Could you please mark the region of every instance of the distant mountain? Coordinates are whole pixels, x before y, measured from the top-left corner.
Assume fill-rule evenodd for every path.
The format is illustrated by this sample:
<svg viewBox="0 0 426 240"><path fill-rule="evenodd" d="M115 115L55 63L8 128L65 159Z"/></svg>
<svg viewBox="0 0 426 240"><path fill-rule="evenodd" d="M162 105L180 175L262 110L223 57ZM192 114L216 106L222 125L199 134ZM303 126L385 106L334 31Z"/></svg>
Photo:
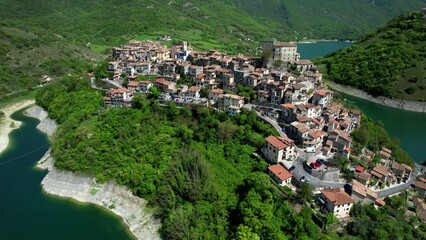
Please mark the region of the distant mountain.
<svg viewBox="0 0 426 240"><path fill-rule="evenodd" d="M328 78L335 82L359 88L372 94L401 99L421 101L426 101L426 19L423 13L411 13L396 18L392 20L385 26L380 28L373 33L367 35L360 41L347 48L327 56L318 62L325 64Z"/></svg>

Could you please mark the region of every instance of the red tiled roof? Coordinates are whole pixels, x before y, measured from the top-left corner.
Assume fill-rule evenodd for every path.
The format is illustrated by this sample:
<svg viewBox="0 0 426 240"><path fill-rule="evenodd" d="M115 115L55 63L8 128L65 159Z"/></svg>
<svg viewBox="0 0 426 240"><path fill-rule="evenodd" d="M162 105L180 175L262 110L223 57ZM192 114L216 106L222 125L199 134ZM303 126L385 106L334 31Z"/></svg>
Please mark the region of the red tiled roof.
<svg viewBox="0 0 426 240"><path fill-rule="evenodd" d="M331 202L335 205L340 205L349 203L353 203L354 201L351 197L340 188L335 188L337 189L327 189L321 190L321 193Z"/></svg>
<svg viewBox="0 0 426 240"><path fill-rule="evenodd" d="M283 149L287 148L289 146L286 144L278 138L274 136L270 136L265 139L265 140L276 148L280 150Z"/></svg>
<svg viewBox="0 0 426 240"><path fill-rule="evenodd" d="M139 84L139 83L135 81L131 81L128 83L128 87L129 86L137 87Z"/></svg>
<svg viewBox="0 0 426 240"><path fill-rule="evenodd" d="M293 108L296 106L293 104L286 103L288 104L284 104L280 105L283 106L285 108Z"/></svg>
<svg viewBox="0 0 426 240"><path fill-rule="evenodd" d="M282 180L282 181L292 177L293 175L286 169L280 164L276 164L268 167L269 171L273 173L278 179Z"/></svg>
<svg viewBox="0 0 426 240"><path fill-rule="evenodd" d="M418 180L418 181L415 182L415 187L418 188L423 189L421 190L426 190L426 183Z"/></svg>
<svg viewBox="0 0 426 240"><path fill-rule="evenodd" d="M192 86L187 90L191 92L196 92L200 91L201 88L197 86Z"/></svg>
<svg viewBox="0 0 426 240"><path fill-rule="evenodd" d="M317 131L312 131L308 133L308 135L315 139L320 137L323 136L324 136L324 132L320 130L315 130Z"/></svg>
<svg viewBox="0 0 426 240"><path fill-rule="evenodd" d="M213 89L212 88L211 93L221 94L225 91L224 90L217 88L219 89Z"/></svg>

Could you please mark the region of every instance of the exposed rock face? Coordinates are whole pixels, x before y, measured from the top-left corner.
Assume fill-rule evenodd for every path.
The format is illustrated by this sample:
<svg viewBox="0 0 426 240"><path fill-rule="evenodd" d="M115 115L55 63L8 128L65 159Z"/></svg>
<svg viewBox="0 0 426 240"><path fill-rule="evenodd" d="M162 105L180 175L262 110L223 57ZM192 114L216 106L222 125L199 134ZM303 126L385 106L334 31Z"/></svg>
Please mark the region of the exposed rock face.
<svg viewBox="0 0 426 240"><path fill-rule="evenodd" d="M153 216L153 212L148 209L146 201L133 195L127 188L120 186L112 182L104 184L98 184L94 177L78 175L71 172L61 171L52 166L54 161L50 154L49 150L37 165L41 168L46 168L50 171L41 182L44 191L50 194L62 197L70 197L78 201L92 203L103 206L123 218L124 222L129 226L131 232L139 239L160 239L158 232L160 225L160 221Z"/></svg>
<svg viewBox="0 0 426 240"><path fill-rule="evenodd" d="M50 170L42 181L42 188L46 193L62 197L69 197L82 202L93 203L104 207L122 217L124 221L129 227L130 231L139 239L160 239L158 231L160 224L160 220L155 218L153 211L147 208L147 203L144 199L134 196L126 187L120 186L112 182L101 184L97 183L93 176L86 176L59 170L54 167L54 160L50 153L50 148L37 164L38 168ZM47 117L47 112L37 105L26 112L29 116L37 118L41 121L37 128L49 135L49 137L53 135L57 129L57 125L55 121Z"/></svg>
<svg viewBox="0 0 426 240"><path fill-rule="evenodd" d="M48 113L42 108L38 106L34 106L27 110L27 114L28 116L36 118L40 120L40 124L38 124L37 128L42 131L44 132L50 137L53 135L57 128L57 125L55 121L49 118L48 117Z"/></svg>

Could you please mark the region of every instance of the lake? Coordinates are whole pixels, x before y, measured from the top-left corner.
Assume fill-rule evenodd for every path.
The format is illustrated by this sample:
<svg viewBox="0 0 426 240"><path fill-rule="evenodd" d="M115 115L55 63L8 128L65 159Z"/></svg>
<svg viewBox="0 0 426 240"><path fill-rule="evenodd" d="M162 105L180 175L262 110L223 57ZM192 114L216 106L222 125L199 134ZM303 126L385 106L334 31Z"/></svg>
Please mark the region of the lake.
<svg viewBox="0 0 426 240"><path fill-rule="evenodd" d="M317 57L324 56L330 53L352 45L352 42L346 41L316 41L318 42L310 43L298 43L298 51L301 55L301 59L313 59Z"/></svg>
<svg viewBox="0 0 426 240"><path fill-rule="evenodd" d="M47 136L35 127L40 122L36 119L25 116L22 110L12 114L12 118L23 122L22 126L9 135L10 139L9 146L0 156L0 239L5 240L12 239L16 240L37 239L50 240L101 239L105 240L126 239L133 239L126 226L119 217L96 205L79 203L73 200L54 197L43 193L40 184L47 171L42 171L34 168L35 164L44 154L50 146Z"/></svg>

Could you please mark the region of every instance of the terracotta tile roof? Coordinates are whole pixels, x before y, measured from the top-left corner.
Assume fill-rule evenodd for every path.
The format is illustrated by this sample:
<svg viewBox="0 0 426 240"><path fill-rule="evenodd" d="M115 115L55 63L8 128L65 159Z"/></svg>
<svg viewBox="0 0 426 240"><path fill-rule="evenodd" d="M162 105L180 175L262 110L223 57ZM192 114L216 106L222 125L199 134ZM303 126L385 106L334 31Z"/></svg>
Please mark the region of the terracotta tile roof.
<svg viewBox="0 0 426 240"><path fill-rule="evenodd" d="M197 86L192 86L187 90L191 92L196 92L200 91L201 88Z"/></svg>
<svg viewBox="0 0 426 240"><path fill-rule="evenodd" d="M308 132L310 130L309 127L308 128L305 124L295 121L296 122L292 122L291 125L296 128L299 132L304 133Z"/></svg>
<svg viewBox="0 0 426 240"><path fill-rule="evenodd" d="M389 149L385 147L381 147L383 148L381 150L390 154L393 152Z"/></svg>
<svg viewBox="0 0 426 240"><path fill-rule="evenodd" d="M149 81L143 80L145 81L140 81L139 83L140 85L145 84L149 84L153 82Z"/></svg>
<svg viewBox="0 0 426 240"><path fill-rule="evenodd" d="M386 158L390 158L391 156L391 154L385 151L381 150L380 150L379 154L384 157Z"/></svg>
<svg viewBox="0 0 426 240"><path fill-rule="evenodd" d="M423 182L419 180L415 182L415 187L418 188L423 189L421 190L426 190L426 182Z"/></svg>
<svg viewBox="0 0 426 240"><path fill-rule="evenodd" d="M325 133L323 131L319 130L314 130L316 131L312 131L307 134L312 137L314 139L320 138L320 137L325 135Z"/></svg>
<svg viewBox="0 0 426 240"><path fill-rule="evenodd" d="M265 139L268 143L269 143L276 148L280 150L283 149L287 148L289 146L284 142L282 141L278 138L274 136L270 136Z"/></svg>
<svg viewBox="0 0 426 240"><path fill-rule="evenodd" d="M223 94L224 90L217 88L219 89L213 89L212 88L211 93L222 94Z"/></svg>
<svg viewBox="0 0 426 240"><path fill-rule="evenodd" d="M284 104L280 105L286 108L294 108L295 106L296 105L289 103Z"/></svg>
<svg viewBox="0 0 426 240"><path fill-rule="evenodd" d="M268 167L268 170L274 174L277 178L283 181L284 180L291 178L293 175L286 169L280 164L276 164Z"/></svg>
<svg viewBox="0 0 426 240"><path fill-rule="evenodd" d="M371 172L374 176L374 172L376 172L383 176L388 176L390 174L388 170L383 166L381 165L376 165L378 166L374 167L372 172Z"/></svg>
<svg viewBox="0 0 426 240"><path fill-rule="evenodd" d="M164 79L156 79L155 82L156 83L164 85L170 85L171 83L171 82Z"/></svg>
<svg viewBox="0 0 426 240"><path fill-rule="evenodd" d="M379 198L378 197L375 201L375 204L379 206L384 206L385 205L385 201L383 199Z"/></svg>
<svg viewBox="0 0 426 240"><path fill-rule="evenodd" d="M325 89L320 89L322 90L318 90L313 93L324 97L325 96L330 93L331 93L333 92Z"/></svg>
<svg viewBox="0 0 426 240"><path fill-rule="evenodd" d="M369 188L365 186L359 182L353 179L352 182L352 191L357 193L364 197L364 198L368 196L374 199L375 199L379 196L374 191Z"/></svg>
<svg viewBox="0 0 426 240"><path fill-rule="evenodd" d="M350 203L354 203L354 201L348 194L344 192L344 190L340 188L335 188L337 189L324 189L320 191L328 200L329 201L335 205L341 205Z"/></svg>
<svg viewBox="0 0 426 240"><path fill-rule="evenodd" d="M129 83L128 81L128 86L138 87L139 85L139 83L135 81L130 81Z"/></svg>
<svg viewBox="0 0 426 240"><path fill-rule="evenodd" d="M298 65L310 65L315 64L311 61L309 60L301 60L294 62Z"/></svg>
<svg viewBox="0 0 426 240"><path fill-rule="evenodd" d="M358 173L356 176L357 178L362 180L367 181L371 178L371 174L370 174L366 172L360 172L362 173Z"/></svg>
<svg viewBox="0 0 426 240"><path fill-rule="evenodd" d="M405 169L406 172L410 172L410 174L413 170L412 167L409 166L405 164L402 164L402 165Z"/></svg>

